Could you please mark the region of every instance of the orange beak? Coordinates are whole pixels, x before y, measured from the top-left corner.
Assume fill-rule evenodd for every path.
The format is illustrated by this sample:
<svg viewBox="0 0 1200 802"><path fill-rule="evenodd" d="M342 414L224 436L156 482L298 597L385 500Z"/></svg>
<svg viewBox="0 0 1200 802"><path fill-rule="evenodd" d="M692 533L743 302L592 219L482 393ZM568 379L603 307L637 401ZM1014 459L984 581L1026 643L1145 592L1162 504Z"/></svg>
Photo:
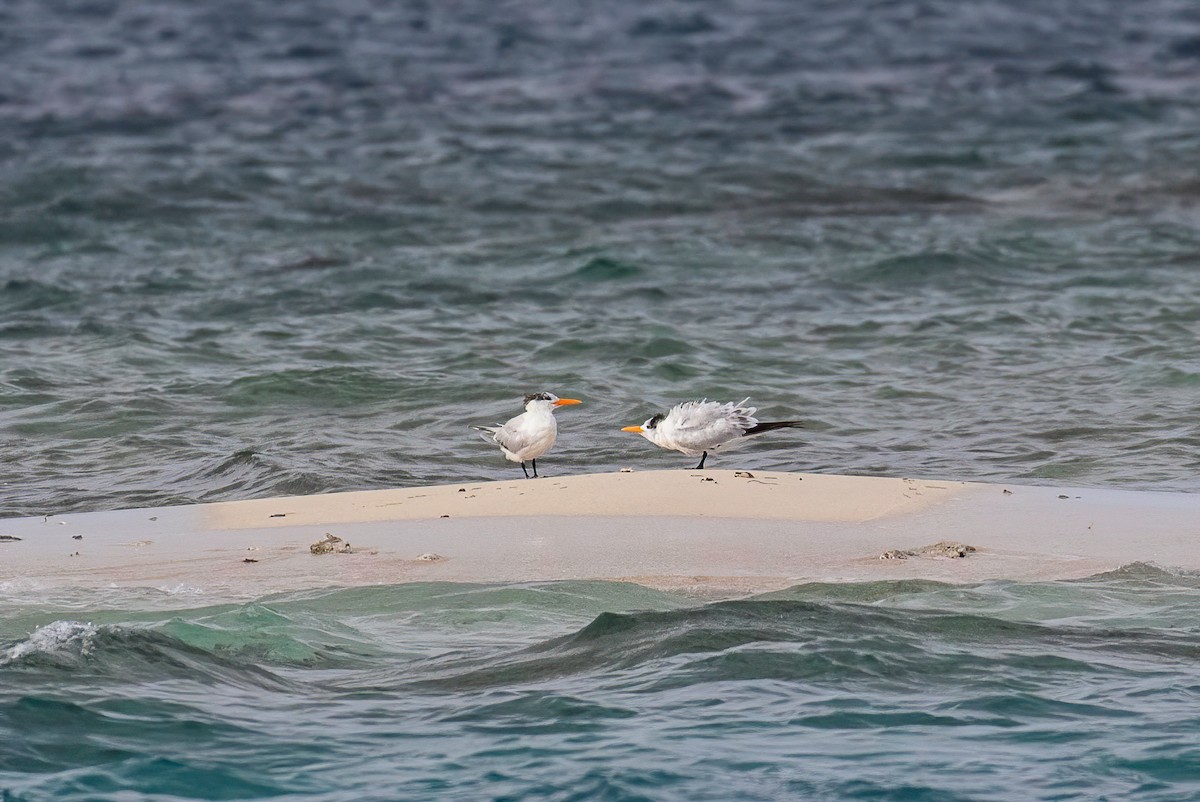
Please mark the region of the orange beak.
<svg viewBox="0 0 1200 802"><path fill-rule="evenodd" d="M554 402L554 406L575 405L580 404L583 402L577 399L565 398L560 398Z"/></svg>
<svg viewBox="0 0 1200 802"><path fill-rule="evenodd" d="M639 433L643 432L642 426L629 426L628 427L624 427L620 430L626 432Z"/></svg>

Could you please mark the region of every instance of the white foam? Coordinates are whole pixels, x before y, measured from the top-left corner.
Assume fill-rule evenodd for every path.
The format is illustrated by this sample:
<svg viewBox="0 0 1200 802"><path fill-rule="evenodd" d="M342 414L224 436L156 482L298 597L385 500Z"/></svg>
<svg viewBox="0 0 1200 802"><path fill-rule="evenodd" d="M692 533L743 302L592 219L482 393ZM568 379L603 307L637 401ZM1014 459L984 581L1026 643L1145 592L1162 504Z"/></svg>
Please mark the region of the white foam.
<svg viewBox="0 0 1200 802"><path fill-rule="evenodd" d="M0 654L0 667L29 654L38 653L51 653L68 649L77 649L82 656L89 656L93 648L93 641L99 630L93 623L74 621L56 621L35 629L27 639L16 644Z"/></svg>
<svg viewBox="0 0 1200 802"><path fill-rule="evenodd" d="M205 590L195 586L184 584L180 584L173 587L162 586L158 586L154 589L168 595L193 595L197 596L205 594Z"/></svg>
<svg viewBox="0 0 1200 802"><path fill-rule="evenodd" d="M0 601L10 604L26 603L31 595L44 590L49 586L44 582L24 577L20 577L10 580L0 581Z"/></svg>

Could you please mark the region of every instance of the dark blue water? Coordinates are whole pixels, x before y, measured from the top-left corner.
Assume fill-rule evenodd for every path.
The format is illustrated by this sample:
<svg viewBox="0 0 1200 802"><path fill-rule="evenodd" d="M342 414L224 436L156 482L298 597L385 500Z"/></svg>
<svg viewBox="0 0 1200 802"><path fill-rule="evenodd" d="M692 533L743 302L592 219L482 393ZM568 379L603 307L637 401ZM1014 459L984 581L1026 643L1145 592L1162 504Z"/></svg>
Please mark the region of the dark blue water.
<svg viewBox="0 0 1200 802"><path fill-rule="evenodd" d="M808 433L761 442L724 466L1198 490L1200 469L1200 9L1186 0L1057 0L816 2L456 3L9 0L0 7L0 470L0 513L17 515L513 476L514 469L465 428L518 413L522 394L543 388L586 400L563 415L560 445L542 460L547 473L676 465L679 460L617 430L684 398L755 399L767 417L805 417Z"/></svg>
<svg viewBox="0 0 1200 802"><path fill-rule="evenodd" d="M717 459L716 466L1200 491L1200 6L1185 0L995 0L515 2L4 0L0 19L0 517L508 477L516 470L466 429L517 413L523 393L548 389L586 402L561 414L560 441L539 467L548 475L682 464L619 430L680 399L753 397L766 418L805 418L807 429ZM627 586L395 587L301 593L247 602L159 591L63 594L7 573L0 553L0 799L12 800L461 799L1195 800L1199 795L1196 579L1137 568L1084 583L969 587L846 584L708 606Z"/></svg>

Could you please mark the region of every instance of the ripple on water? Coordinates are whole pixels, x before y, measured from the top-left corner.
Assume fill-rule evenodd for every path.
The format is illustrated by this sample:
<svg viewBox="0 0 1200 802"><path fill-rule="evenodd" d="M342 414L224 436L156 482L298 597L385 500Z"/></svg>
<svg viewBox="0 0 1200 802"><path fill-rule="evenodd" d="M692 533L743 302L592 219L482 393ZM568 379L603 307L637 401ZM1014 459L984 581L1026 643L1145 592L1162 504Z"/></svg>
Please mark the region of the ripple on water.
<svg viewBox="0 0 1200 802"><path fill-rule="evenodd" d="M871 799L910 786L923 797L1004 799L1012 775L1034 799L1062 793L1096 797L1138 793L1152 800L1174 800L1195 771L1192 744L1200 723L1187 702L1198 686L1196 641L1173 622L1195 621L1197 578L1138 565L1075 582L960 585L915 581L804 585L756 598L698 606L682 598L618 583L564 583L518 586L408 585L288 592L245 603L196 604L202 597L133 591L75 592L69 600L26 588L23 602L0 615L0 728L25 734L0 751L0 780L15 798L51 793L68 800L103 793L157 793L201 771L208 777L197 798L302 793L349 799L386 784L402 799L432 790L473 795L569 795L584 786L658 798L766 798L801 787L816 795Z"/></svg>

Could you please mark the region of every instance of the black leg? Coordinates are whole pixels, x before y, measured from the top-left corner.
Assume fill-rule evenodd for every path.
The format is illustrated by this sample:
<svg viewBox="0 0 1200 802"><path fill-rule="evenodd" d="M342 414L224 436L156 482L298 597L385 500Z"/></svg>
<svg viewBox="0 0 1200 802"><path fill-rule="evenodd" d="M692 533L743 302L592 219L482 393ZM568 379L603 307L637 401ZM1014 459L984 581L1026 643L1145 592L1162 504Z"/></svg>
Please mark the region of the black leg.
<svg viewBox="0 0 1200 802"><path fill-rule="evenodd" d="M532 459L533 474L534 478L538 478L538 476L536 464L536 459Z"/></svg>
<svg viewBox="0 0 1200 802"><path fill-rule="evenodd" d="M696 468L698 470L704 468L705 461L707 457L707 451L702 452L702 456L701 460L699 464Z"/></svg>
<svg viewBox="0 0 1200 802"><path fill-rule="evenodd" d="M520 462L521 466L526 478L530 478L524 462Z"/></svg>

